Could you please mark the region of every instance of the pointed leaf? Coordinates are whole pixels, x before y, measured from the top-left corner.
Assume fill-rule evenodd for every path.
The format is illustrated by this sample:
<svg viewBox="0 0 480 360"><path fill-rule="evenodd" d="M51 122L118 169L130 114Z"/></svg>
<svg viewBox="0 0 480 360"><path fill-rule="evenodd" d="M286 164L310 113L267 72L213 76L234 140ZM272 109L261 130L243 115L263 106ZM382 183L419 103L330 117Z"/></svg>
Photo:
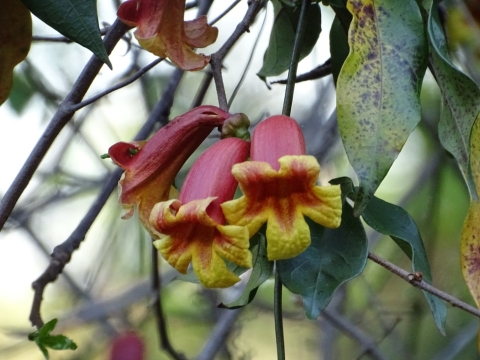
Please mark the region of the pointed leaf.
<svg viewBox="0 0 480 360"><path fill-rule="evenodd" d="M421 272L424 281L430 284L432 283L432 279L430 267L421 236L415 223L408 213L400 207L389 203L373 196L362 214L363 218L368 225L380 233L390 236L412 261L412 267L414 272ZM434 317L437 326L443 335L445 333L446 306L443 301L429 293L423 291Z"/></svg>
<svg viewBox="0 0 480 360"><path fill-rule="evenodd" d="M367 261L368 249L367 238L360 220L354 217L352 207L344 202L341 224L339 228L333 229L324 228L307 218L311 233L312 243L303 253L292 259L277 261L279 274L284 285L292 292L302 296L306 313L310 319L316 319L330 301L335 290L343 283L359 275L363 270Z"/></svg>
<svg viewBox="0 0 480 360"><path fill-rule="evenodd" d="M57 323L57 319L53 319L45 324L38 330L29 334L28 339L35 342L47 360L49 359L47 347L52 349L59 350L65 350L67 349L74 350L78 347L72 340L62 335L49 335L54 329Z"/></svg>
<svg viewBox="0 0 480 360"><path fill-rule="evenodd" d="M13 72L14 67L20 62L24 60L29 51L32 35L32 25L30 13L20 0L3 0L2 5L2 9L0 12L0 24L2 25L0 29L0 106L8 97L12 86Z"/></svg>
<svg viewBox="0 0 480 360"><path fill-rule="evenodd" d="M90 50L111 68L111 64L102 40L100 30L98 24L96 0L67 0L63 1L47 0L22 0L29 10L40 19L53 28L65 36Z"/></svg>
<svg viewBox="0 0 480 360"><path fill-rule="evenodd" d="M228 304L221 304L217 307L222 308L236 309L244 306L248 304L253 300L260 285L270 278L273 270L273 261L269 261L267 257L265 236L263 233L259 242L251 249L253 254L253 266L251 275L243 292L238 299Z"/></svg>
<svg viewBox="0 0 480 360"><path fill-rule="evenodd" d="M356 172L360 182L360 186L355 205L355 215L359 216L369 200L387 173L409 136L420 120L421 112L419 97L421 85L427 63L427 47L420 10L414 0L397 1L393 0L349 0L347 6L353 16L349 34L350 52L341 70L337 84L337 111L340 133L349 159Z"/></svg>
<svg viewBox="0 0 480 360"><path fill-rule="evenodd" d="M295 35L299 19L300 11L300 7L291 7L277 0L271 0L274 7L274 11L275 17L269 44L264 56L263 66L257 75L264 80L266 77L279 75L288 69L290 64L294 43ZM300 55L300 60L306 57L313 49L317 41L321 31L321 14L319 5L315 3L311 3L307 15L307 25Z"/></svg>
<svg viewBox="0 0 480 360"><path fill-rule="evenodd" d="M467 216L463 226L461 240L461 261L463 277L478 308L480 308L480 202L471 199L471 201ZM480 121L476 121L473 128L472 132L470 158L473 177L477 186L476 191L480 192ZM478 339L479 343L478 345L480 350L480 336Z"/></svg>
<svg viewBox="0 0 480 360"><path fill-rule="evenodd" d="M455 67L450 60L448 53L446 41L439 18L439 11L437 2L433 0L428 20L428 38L430 46L429 58L431 67L442 94L442 108L439 126L439 138L444 148L454 156L459 165L473 199L478 200L478 196L470 169L469 149L471 129L480 112L480 89L474 81Z"/></svg>

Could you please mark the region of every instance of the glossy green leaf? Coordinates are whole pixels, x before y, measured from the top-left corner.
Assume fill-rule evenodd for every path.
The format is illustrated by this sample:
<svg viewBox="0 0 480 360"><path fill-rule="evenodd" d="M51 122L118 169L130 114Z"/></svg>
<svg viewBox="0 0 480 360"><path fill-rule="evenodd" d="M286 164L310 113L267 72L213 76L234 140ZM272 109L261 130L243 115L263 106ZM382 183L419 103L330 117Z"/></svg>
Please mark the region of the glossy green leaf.
<svg viewBox="0 0 480 360"><path fill-rule="evenodd" d="M412 268L414 272L421 272L424 281L431 284L432 282L430 267L421 236L415 223L408 213L400 207L389 203L373 196L362 214L363 218L368 225L380 233L390 236L412 261ZM437 326L443 335L445 333L445 322L447 310L443 301L429 293L423 291L434 317Z"/></svg>
<svg viewBox="0 0 480 360"><path fill-rule="evenodd" d="M480 89L473 80L454 66L450 60L448 53L446 41L439 18L438 5L434 0L432 4L428 20L428 38L430 46L429 58L431 66L442 95L442 107L438 131L440 140L444 148L454 156L459 165L473 199L478 200L478 196L472 176L469 153L471 129L476 119L480 117Z"/></svg>
<svg viewBox="0 0 480 360"><path fill-rule="evenodd" d="M237 300L227 304L221 304L217 307L223 308L236 309L244 306L248 304L253 300L260 285L270 278L273 270L273 261L269 261L267 257L265 236L262 234L260 241L251 249L253 256L253 266L251 275L243 292Z"/></svg>
<svg viewBox="0 0 480 360"><path fill-rule="evenodd" d="M354 208L356 217L360 214L392 165L410 134L421 119L421 110L419 98L422 81L427 65L427 43L424 34L423 20L417 4L414 0L399 1L395 0L348 0L347 7L353 16L349 34L350 52L341 70L337 84L337 113L340 133L349 159L359 178L360 186Z"/></svg>
<svg viewBox="0 0 480 360"><path fill-rule="evenodd" d="M300 12L300 7L291 7L277 0L271 0L274 8L274 14L275 18L270 37L269 45L265 53L263 65L261 69L257 75L264 81L266 77L279 75L288 69L291 59L294 44L296 29L298 24ZM313 49L317 41L321 31L321 17L320 6L315 3L311 3L307 15L307 25L300 55L300 60L306 57Z"/></svg>
<svg viewBox="0 0 480 360"><path fill-rule="evenodd" d="M311 233L312 243L306 250L295 258L277 261L278 270L283 284L292 292L302 296L307 316L311 319L316 319L330 301L335 290L343 283L359 275L363 270L366 263L368 252L367 238L361 221L353 216L353 208L344 202L341 226L336 229L324 228L307 218Z"/></svg>
<svg viewBox="0 0 480 360"><path fill-rule="evenodd" d="M111 68L111 64L102 40L98 22L96 0L67 0L63 1L47 0L22 0L28 9L41 20L65 36L90 50Z"/></svg>
<svg viewBox="0 0 480 360"><path fill-rule="evenodd" d="M28 335L28 339L35 342L47 360L49 359L48 347L55 350L73 350L77 349L77 345L70 339L62 335L49 335L54 329L57 323L57 319L53 319L36 331Z"/></svg>
<svg viewBox="0 0 480 360"><path fill-rule="evenodd" d="M349 53L348 37L337 15L332 24L329 36L330 40L330 48L332 68L332 74L334 79L334 83L337 84L339 74L344 63Z"/></svg>

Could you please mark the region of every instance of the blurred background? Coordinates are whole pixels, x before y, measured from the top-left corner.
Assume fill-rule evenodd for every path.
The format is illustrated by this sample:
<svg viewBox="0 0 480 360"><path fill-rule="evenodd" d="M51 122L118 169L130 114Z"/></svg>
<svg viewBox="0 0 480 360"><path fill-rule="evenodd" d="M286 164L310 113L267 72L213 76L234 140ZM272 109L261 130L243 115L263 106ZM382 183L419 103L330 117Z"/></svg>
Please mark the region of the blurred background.
<svg viewBox="0 0 480 360"><path fill-rule="evenodd" d="M106 178L115 168L111 161L99 158L117 141L130 141L141 127L166 88L175 68L164 61L133 83L106 96L79 111L56 140L0 236L0 359L43 359L35 343L27 341L27 334L34 331L28 319L33 296L31 284L46 269L53 248L67 239L91 206ZM437 330L422 292L369 261L363 274L340 287L326 311L315 321L306 319L300 298L284 289L284 322L287 359L477 359L476 340L479 319L449 306L446 337ZM144 339L147 359L170 359L159 347L156 322L152 309L151 273L152 253L151 240L136 218L122 221L115 191L56 283L47 286L42 306L44 320L60 319L55 331L75 340L77 351L50 351L51 359L106 359L113 339L132 330ZM469 198L463 179L453 160L440 146L436 133L440 109L439 89L428 71L422 89L423 121L411 136L377 193L378 197L405 207L414 218L421 231L432 269L435 286L466 302L473 304L461 274L459 255L459 243L461 227L468 208ZM223 327L225 334L217 359L276 359L273 313L273 279L262 285L254 301L243 310L236 311L217 309L218 302L235 300L245 281L228 290L206 290L196 284L175 280L176 272L165 263L160 263L162 301L173 348L191 358L203 354L215 328ZM43 39L60 35L34 17L34 40L28 58L16 68L11 98L0 108L0 142L4 148L0 181L0 195L6 191L48 123L90 57L90 52L78 45ZM261 11L249 32L242 37L225 60L224 79L228 98L240 84L230 111L248 114L253 126L267 116L282 113L284 85L272 84L271 89L255 75L260 69L273 21L273 12L270 3L265 11ZM296 87L292 115L301 125L306 137L308 152L318 158L322 168L320 182L325 184L332 178L346 176L356 179L346 157L336 128L335 91L332 78L328 77L300 83ZM478 83L480 78L480 10L477 0L445 2L446 24L456 65L471 75ZM113 71L104 66L87 94L88 98L125 79L154 60L154 56L139 48L131 33L114 48L111 58ZM176 92L170 118L190 110L208 71L185 73ZM322 35L313 52L300 63L299 73L307 72L330 58L328 34L334 15L330 8L322 6ZM367 228L371 251L410 271L410 262L392 241ZM218 41L201 52L212 54L224 43L246 12L247 0L241 2L215 25L220 29ZM98 1L100 26L107 27L115 20L118 1ZM213 132L199 151L188 161L176 182L180 185L193 161L205 147L218 140L218 132ZM210 21L223 13L231 2L214 1L208 16ZM201 103L217 105L215 89L212 83ZM196 8L187 11L187 18L195 18Z"/></svg>

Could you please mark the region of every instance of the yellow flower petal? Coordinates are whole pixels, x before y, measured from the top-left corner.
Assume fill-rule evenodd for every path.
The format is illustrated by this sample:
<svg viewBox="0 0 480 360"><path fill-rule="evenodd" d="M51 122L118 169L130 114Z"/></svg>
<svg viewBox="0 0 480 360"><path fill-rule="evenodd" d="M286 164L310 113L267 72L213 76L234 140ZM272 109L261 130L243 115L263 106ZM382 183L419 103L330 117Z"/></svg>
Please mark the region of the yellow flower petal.
<svg viewBox="0 0 480 360"><path fill-rule="evenodd" d="M293 257L304 251L310 245L310 232L304 216L310 217L313 221L330 228L339 227L341 219L341 191L339 186L320 187L315 185L320 169L317 160L311 156L302 155L298 156L284 156L279 159L280 168L276 172L268 163L253 161L234 165L232 172L238 182L244 194L240 199L229 201L221 205L228 223L247 227L251 236L256 233L265 222L267 223L267 252L269 260L277 260Z"/></svg>
<svg viewBox="0 0 480 360"><path fill-rule="evenodd" d="M168 262L181 273L186 273L190 262L201 283L206 287L228 287L238 282L240 278L227 269L224 258L241 266L252 267L252 258L249 248L249 238L247 229L240 226L223 226L216 223L207 213L207 208L216 198L210 197L206 199L194 200L184 204L177 200L172 200L159 203L153 208L149 221L155 230L168 236L154 242L154 244Z"/></svg>

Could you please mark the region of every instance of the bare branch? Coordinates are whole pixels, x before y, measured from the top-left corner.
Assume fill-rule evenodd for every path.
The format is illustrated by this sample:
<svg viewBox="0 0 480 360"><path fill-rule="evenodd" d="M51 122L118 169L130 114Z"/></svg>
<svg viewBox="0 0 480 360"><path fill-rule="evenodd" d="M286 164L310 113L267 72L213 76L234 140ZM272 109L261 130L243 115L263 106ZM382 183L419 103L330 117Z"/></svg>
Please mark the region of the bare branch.
<svg viewBox="0 0 480 360"><path fill-rule="evenodd" d="M215 82L219 105L220 108L226 111L228 110L228 103L226 95L221 71L222 69L222 64L224 59L233 46L244 33L249 31L250 24L252 24L261 8L265 6L265 0L250 0L248 9L243 19L237 26L233 33L220 49L216 53L212 54L210 62Z"/></svg>
<svg viewBox="0 0 480 360"><path fill-rule="evenodd" d="M321 314L321 316L350 337L358 342L364 348L363 352L369 355L373 359L380 360L387 359L378 351L377 344L374 340L359 329L353 324L345 318L339 314L333 311L326 309Z"/></svg>
<svg viewBox="0 0 480 360"><path fill-rule="evenodd" d="M207 342L199 355L196 360L207 360L214 359L215 355L225 343L228 337L237 318L241 312L243 308L232 310L218 310L223 312L223 313L217 322Z"/></svg>
<svg viewBox="0 0 480 360"><path fill-rule="evenodd" d="M423 290L428 292L449 303L453 306L459 308L476 316L480 318L480 310L468 304L463 302L455 297L440 290L422 280L417 274L413 274L378 256L372 253L369 253L368 258L374 262L382 266L394 274L398 276L412 285Z"/></svg>
<svg viewBox="0 0 480 360"><path fill-rule="evenodd" d="M98 94L71 107L75 112L82 108L86 106L91 104L104 96L109 94L132 83L150 70L164 60L164 58L158 58L139 70L133 75L125 80Z"/></svg>
<svg viewBox="0 0 480 360"><path fill-rule="evenodd" d="M70 105L79 103L84 96L103 65L102 61L94 55L87 64L69 93L65 99L60 105L57 111L40 138L20 171L3 197L0 203L0 230L2 229L19 198L27 186L48 150L60 132L67 124L73 116L75 112ZM104 44L108 54L110 53L121 38L130 28L117 19L114 24L110 27L107 34L104 39Z"/></svg>

